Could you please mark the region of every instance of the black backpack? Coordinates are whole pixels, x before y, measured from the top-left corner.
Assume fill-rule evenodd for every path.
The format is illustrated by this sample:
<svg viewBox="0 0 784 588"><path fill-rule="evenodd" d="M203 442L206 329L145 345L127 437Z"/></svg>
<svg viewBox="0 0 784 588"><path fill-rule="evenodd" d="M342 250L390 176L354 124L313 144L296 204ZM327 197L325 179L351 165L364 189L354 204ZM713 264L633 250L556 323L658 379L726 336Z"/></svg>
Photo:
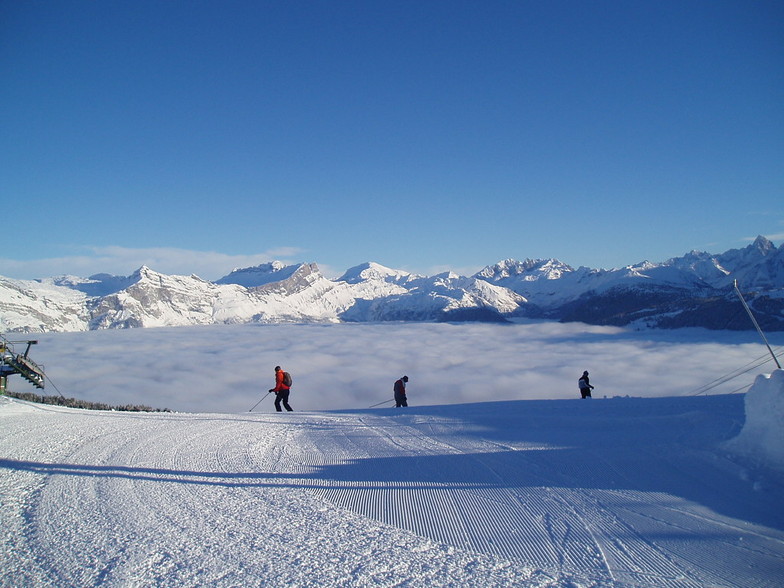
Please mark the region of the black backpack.
<svg viewBox="0 0 784 588"><path fill-rule="evenodd" d="M284 371L283 376L283 384L288 387L291 387L292 383L292 378L289 372Z"/></svg>

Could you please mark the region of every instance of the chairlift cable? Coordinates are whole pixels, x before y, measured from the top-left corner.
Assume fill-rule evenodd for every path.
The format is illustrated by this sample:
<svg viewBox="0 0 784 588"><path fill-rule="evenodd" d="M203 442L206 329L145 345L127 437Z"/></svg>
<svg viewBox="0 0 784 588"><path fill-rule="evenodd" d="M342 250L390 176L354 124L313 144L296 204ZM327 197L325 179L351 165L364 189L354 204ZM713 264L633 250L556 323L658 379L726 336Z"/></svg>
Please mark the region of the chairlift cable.
<svg viewBox="0 0 784 588"><path fill-rule="evenodd" d="M747 384L729 392L728 394L734 394L738 393L742 391L748 391L748 389L752 386Z"/></svg>
<svg viewBox="0 0 784 588"><path fill-rule="evenodd" d="M44 376L46 379L57 392L62 399L64 400L66 399L59 389L47 374L44 371Z"/></svg>
<svg viewBox="0 0 784 588"><path fill-rule="evenodd" d="M706 393L708 391L745 374L773 360L767 353L758 358L749 362L743 366L724 375L692 391L690 394L694 396ZM775 356L784 356L784 348L779 347L776 351ZM732 392L734 393L746 387L744 386Z"/></svg>

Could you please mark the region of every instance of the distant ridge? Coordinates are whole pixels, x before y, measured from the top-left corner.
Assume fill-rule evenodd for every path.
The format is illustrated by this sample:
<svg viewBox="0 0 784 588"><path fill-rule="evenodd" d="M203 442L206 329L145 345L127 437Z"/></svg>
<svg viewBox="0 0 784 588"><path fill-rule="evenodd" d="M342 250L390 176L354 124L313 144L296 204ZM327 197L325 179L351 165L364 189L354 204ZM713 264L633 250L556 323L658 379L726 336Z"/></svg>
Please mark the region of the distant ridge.
<svg viewBox="0 0 784 588"><path fill-rule="evenodd" d="M737 279L763 330L784 331L784 246L778 247L761 235L751 245L716 255L697 251L659 263L646 262L615 269L574 268L556 259L503 260L468 277L449 273L423 277L369 262L355 266L333 281L323 276L315 262L290 265L275 261L248 268L238 268L213 283L196 276L163 275L145 266L127 277L98 274L85 278L66 276L25 281L0 277L0 332L37 332L242 323L425 321L464 321L501 322L518 319L542 319L645 328L702 327L712 329L747 330L753 327L734 294L732 283Z"/></svg>

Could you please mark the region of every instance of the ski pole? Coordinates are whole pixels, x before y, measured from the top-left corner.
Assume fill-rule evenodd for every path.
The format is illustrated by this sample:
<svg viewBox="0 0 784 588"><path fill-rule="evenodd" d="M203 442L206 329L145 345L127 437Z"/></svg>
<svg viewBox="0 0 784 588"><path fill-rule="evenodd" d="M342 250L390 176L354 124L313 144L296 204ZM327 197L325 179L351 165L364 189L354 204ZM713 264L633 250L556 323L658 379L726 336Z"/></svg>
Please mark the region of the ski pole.
<svg viewBox="0 0 784 588"><path fill-rule="evenodd" d="M250 412L258 406L271 392L272 391L268 391L268 393L261 398L249 411Z"/></svg>
<svg viewBox="0 0 784 588"><path fill-rule="evenodd" d="M395 401L394 397L393 399L387 400L373 405L368 408L374 408L383 404L385 404L389 402L393 402Z"/></svg>

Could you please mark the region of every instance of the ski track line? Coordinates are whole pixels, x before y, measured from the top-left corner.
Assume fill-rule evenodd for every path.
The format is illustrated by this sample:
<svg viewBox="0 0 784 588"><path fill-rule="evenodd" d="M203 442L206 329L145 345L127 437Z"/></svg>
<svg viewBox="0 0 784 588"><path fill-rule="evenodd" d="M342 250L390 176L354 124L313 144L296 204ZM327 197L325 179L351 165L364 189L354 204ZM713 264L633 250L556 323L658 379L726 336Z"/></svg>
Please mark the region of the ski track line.
<svg viewBox="0 0 784 588"><path fill-rule="evenodd" d="M531 514L532 518L527 519L523 522L529 530L523 544L529 544L529 549L518 556L544 558L549 562L555 561L560 567L570 569L602 569L612 578L609 568L586 547L595 542L591 532L569 523L570 514L579 520L579 514L569 507L565 512L561 507L565 502L552 500L553 491L545 487L553 481L542 474L541 467L533 474L529 471L534 464L526 458L526 448L485 440L475 441L459 446L439 440L440 444L456 452L462 451L481 455L475 460L494 477L502 487L498 504L503 506L505 512L515 511L518 507ZM510 468L508 462L496 463L494 457L510 451L517 451L515 467ZM538 546L538 550L530 551L530 544ZM434 431L433 421L427 424ZM500 526L493 526L493 530L501 530ZM560 535L558 527L564 528ZM601 547L596 543L597 550Z"/></svg>
<svg viewBox="0 0 784 588"><path fill-rule="evenodd" d="M510 555L529 557L533 555L540 560L563 567L566 562L564 555L566 545L555 535L550 513L537 507L541 504L538 490L523 489L520 480L526 479L531 487L531 473L520 471L518 475L494 463L494 458L502 452L517 451L516 447L485 440L476 440L458 445L438 439L435 443L457 454L471 454L476 463L490 474L497 488L470 490L481 502L493 501L495 511L488 516L480 517L480 522L489 521L484 533L490 538L476 537L482 548ZM434 421L425 423L431 433L435 432ZM521 555L519 543L528 544L528 549ZM516 522L511 529L504 522ZM525 462L524 452L517 455ZM504 541L505 535L516 540Z"/></svg>
<svg viewBox="0 0 784 588"><path fill-rule="evenodd" d="M755 582L746 572L751 569L764 570L781 555L783 534L767 527L764 531L749 522L738 523L704 507L669 496L655 493L649 496L656 500L630 499L628 493L608 490L595 495L612 506L615 515L640 536L657 538L649 542L652 548L664 554L704 583L730 582L735 585L750 586ZM701 471L683 467L679 462L681 452L676 452L675 458L665 462L667 467L692 480L691 484L696 487L703 486L714 495L724 491L700 478ZM712 467L717 459L716 455L704 452L690 452L692 468L708 462ZM698 540L706 536L714 537L710 551L706 552ZM659 471L658 476L673 478L671 472ZM775 510L780 508L777 501L767 507ZM660 460L649 459L649 465ZM711 480L710 475L705 475L705 480ZM643 451L650 456L654 453ZM780 573L784 572L779 563Z"/></svg>
<svg viewBox="0 0 784 588"><path fill-rule="evenodd" d="M608 571L615 580L621 579L625 582L635 582L640 575L658 578L664 585L669 581L686 582L688 574L684 574L681 566L676 565L671 557L654 543L647 540L631 526L624 523L618 518L616 510L600 500L601 490L588 491L580 489L558 492L559 500L565 500L574 516L582 520L586 529L590 534L604 561ZM628 480L626 473L598 452L589 451L591 458L606 465L606 471L616 477ZM639 499L631 492L621 493L627 501L634 502ZM584 473L579 475L576 479L584 479ZM698 580L694 585L700 585Z"/></svg>
<svg viewBox="0 0 784 588"><path fill-rule="evenodd" d="M609 562L608 564L614 575L628 581L653 573L664 582L667 578L679 585L727 585L742 586L753 585L755 581L747 572L751 569L763 570L762 577L775 577L777 567L781 576L781 548L779 544L763 553L752 562L744 562L743 549L738 549L738 542L716 536L726 528L721 516L704 517L705 527L697 528L693 524L680 527L670 523L669 519L689 518L695 504L679 500L677 509L669 506L675 499L672 495L625 490L580 490L585 505L577 514L585 513L596 520L589 525ZM640 523L639 517L630 524L630 515L637 510L660 512L667 510L667 517L661 517L657 527ZM631 479L619 465L601 456L595 456L597 462L608 463L607 471L627 480ZM702 540L706 536L716 537L709 552L705 550ZM751 529L744 529L742 541L756 535L752 524ZM781 535L767 528L763 542L772 543L770 533ZM604 511L608 516L597 517Z"/></svg>
<svg viewBox="0 0 784 588"><path fill-rule="evenodd" d="M347 472L346 481L355 482L354 489L350 487L333 489L331 488L316 490L322 495L341 505L396 526L409 529L425 536L433 536L429 525L423 526L420 521L439 520L431 516L421 517L422 512L432 513L431 502L426 502L423 508L416 509L417 494L423 491L413 488L420 485L411 472L400 472L395 469L395 459L384 472L369 471L365 466L375 456L396 456L402 450L407 453L411 452L410 445L405 445L386 432L376 423L369 425L364 418L357 419L351 428L344 428L339 436L331 436L317 444L329 454L346 457L352 464L356 464L356 472ZM440 538L453 545L465 545L466 531L451 525L440 533ZM403 478L411 478L411 482L396 482L397 489L390 492L388 481L393 481L396 473L401 473ZM451 511L448 521L460 520ZM301 446L311 441L304 439L297 444ZM405 438L406 433L398 428L398 434ZM434 488L425 488L424 493L432 493Z"/></svg>
<svg viewBox="0 0 784 588"><path fill-rule="evenodd" d="M762 587L784 574L784 533L713 512L702 504L659 490L658 478L684 481L691 491L720 498L734 488L715 488L715 455L690 452L686 462L678 448L564 451L550 446L485 439L475 431L462 435L449 418L401 415L296 413L277 415L141 415L34 407L0 400L0 454L10 464L0 477L3 552L0 556L0 586L238 586L263 578L266 585L454 585L457 577L476 585L687 587L695 586ZM778 508L771 497L756 509Z"/></svg>
<svg viewBox="0 0 784 588"><path fill-rule="evenodd" d="M621 516L623 508L613 502L603 503L601 487L607 480L598 478L588 463L603 462L602 475L616 478L614 484L634 482L621 465L589 451L590 459L583 455L570 460L561 459L556 466L539 463L535 469L542 486L557 486L549 489L530 488L531 473L499 468L493 461L499 450L518 452L521 470L537 464L526 457L526 448L483 440L457 445L439 440L434 419L421 421L419 430L413 425L389 424L394 418L381 418L371 422L364 416L361 424L373 427L379 438L414 457L431 454L471 455L478 465L492 473L493 478L484 480L488 487L455 488L451 478L440 482L431 472L409 473L410 478L430 481L430 486L409 501L401 488L384 487L384 473L367 471L364 486L374 485L374 492L345 487L332 491L320 489L319 493L338 504L366 515L454 545L463 545L479 551L520 558L538 565L575 570L593 569L597 573L604 573L610 580L632 585L689 586L717 585L744 586L749 582L742 565L718 565L698 541L693 548L679 539L669 542L651 540ZM427 520L453 519L449 529L433 525L423 528L405 517L406 505L409 511L418 509L431 514L421 518ZM624 503L645 507L652 495L626 491L617 493ZM363 459L372 460L372 454L385 455L384 447L367 441L362 447L350 437L345 443L364 448ZM569 485L596 479L597 490L568 489ZM758 567L769 566L779 552L766 552ZM449 498L439 497L435 488L439 483ZM672 496L661 495L661 502L672 501ZM490 512L482 506L494 502L494 509ZM516 536L509 550L505 540ZM652 529L650 535L671 530ZM523 516L525 511L536 513L537 517ZM471 472L466 470L465 480L472 480ZM508 507L510 496L518 503ZM406 444L403 440L415 440L415 445ZM688 557L692 550L701 557ZM377 506L369 509L368 500ZM567 488L559 488L565 481ZM497 490L493 485L505 486Z"/></svg>
<svg viewBox="0 0 784 588"><path fill-rule="evenodd" d="M394 422L382 417L369 422L367 417L363 417L357 428L351 431L340 445L355 446L364 460L372 464L374 453L378 455L395 454L402 450L413 458L414 464L407 464L410 470L400 472L400 481L395 481L394 471L389 470L395 463L376 472L370 464L358 477L364 480L361 488L319 489L318 493L336 503L366 515L449 544L518 559L546 567L558 567L563 561L560 547L554 545L543 514L527 506L538 503L535 493L515 493L502 487L504 480L490 465L470 454L480 454L488 449L488 443L477 443L466 449L424 435L417 429ZM463 464L459 469L451 469L445 478L436 471L424 469L415 462L418 456L455 456L454 465ZM336 440L317 440L322 447ZM497 451L497 444L491 444L490 449ZM362 439L363 445L357 445L357 439ZM468 480L457 484L452 480ZM466 454L471 456L467 464L465 459ZM391 484L383 484L384 479L390 480ZM405 484L406 478L414 481Z"/></svg>
<svg viewBox="0 0 784 588"><path fill-rule="evenodd" d="M472 583L489 586L526 585L555 586L560 580L529 566L459 550L392 527L369 524L365 518L327 504L301 489L303 477L317 469L310 463L318 451L303 453L295 447L301 433L296 425L275 419L230 417L198 418L117 415L74 411L61 420L44 420L22 431L29 441L25 452L20 451L19 435L3 436L7 456L29 459L41 455L35 473L13 470L15 479L29 478L22 490L29 488L23 514L3 512L21 532L1 557L3 586L17 586L22 577L26 586L223 586L256 585L262 577L266 586L313 585L448 585ZM53 423L65 423L54 431L70 439L70 444L49 446ZM19 561L7 559L14 551L34 554L22 573ZM87 421L90 435L80 437Z"/></svg>
<svg viewBox="0 0 784 588"><path fill-rule="evenodd" d="M636 506L640 508L659 508L648 503L667 503L673 500L673 496L649 494L629 490L569 489L551 488L551 494L564 504L575 520L580 520L605 562L608 570L616 580L633 583L645 582L645 578L656 579L656 584L682 586L726 585L745 586L749 580L744 581L742 572L736 572L747 568L741 565L720 575L713 573L718 566L711 556L698 560L678 556L679 552L689 551L689 546L683 543L684 534L665 547L662 542L648 539L672 532L672 527L651 529L649 525L635 526L622 515ZM695 548L698 553L705 554L705 548L695 541ZM616 501L605 501L603 497L609 495L616 496ZM573 475L574 469L566 467L568 475ZM552 475L548 484L557 486ZM704 535L698 532L691 535L696 538ZM607 471L619 471L615 465ZM584 479L586 475L580 474L577 478ZM568 464L558 463L562 467Z"/></svg>
<svg viewBox="0 0 784 588"><path fill-rule="evenodd" d="M653 543L647 540L635 530L614 516L614 511L606 507L597 497L596 493L577 489L566 493L560 492L560 499L566 500L574 515L582 520L586 530L591 534L594 543L614 580L635 585L642 581L654 579L659 586L705 586L704 580L693 577L693 572L687 571Z"/></svg>
<svg viewBox="0 0 784 588"><path fill-rule="evenodd" d="M779 540L763 537L753 528L743 529L734 524L724 525L728 531L719 536L715 529L723 524L719 518L708 518L701 514L692 512L689 505L671 506L659 505L641 509L639 501L634 509L625 504L620 504L616 511L621 519L638 533L643 529L646 536L661 537L650 542L652 548L665 553L683 569L691 569L702 584L719 584L730 581L733 585L752 586L765 586L766 582L755 581L747 572L753 569L762 570L769 568L769 577L782 572L782 564L771 566L770 562L780 558L781 544ZM706 551L697 539L710 534L714 537L710 551ZM656 513L667 510L666 519Z"/></svg>

